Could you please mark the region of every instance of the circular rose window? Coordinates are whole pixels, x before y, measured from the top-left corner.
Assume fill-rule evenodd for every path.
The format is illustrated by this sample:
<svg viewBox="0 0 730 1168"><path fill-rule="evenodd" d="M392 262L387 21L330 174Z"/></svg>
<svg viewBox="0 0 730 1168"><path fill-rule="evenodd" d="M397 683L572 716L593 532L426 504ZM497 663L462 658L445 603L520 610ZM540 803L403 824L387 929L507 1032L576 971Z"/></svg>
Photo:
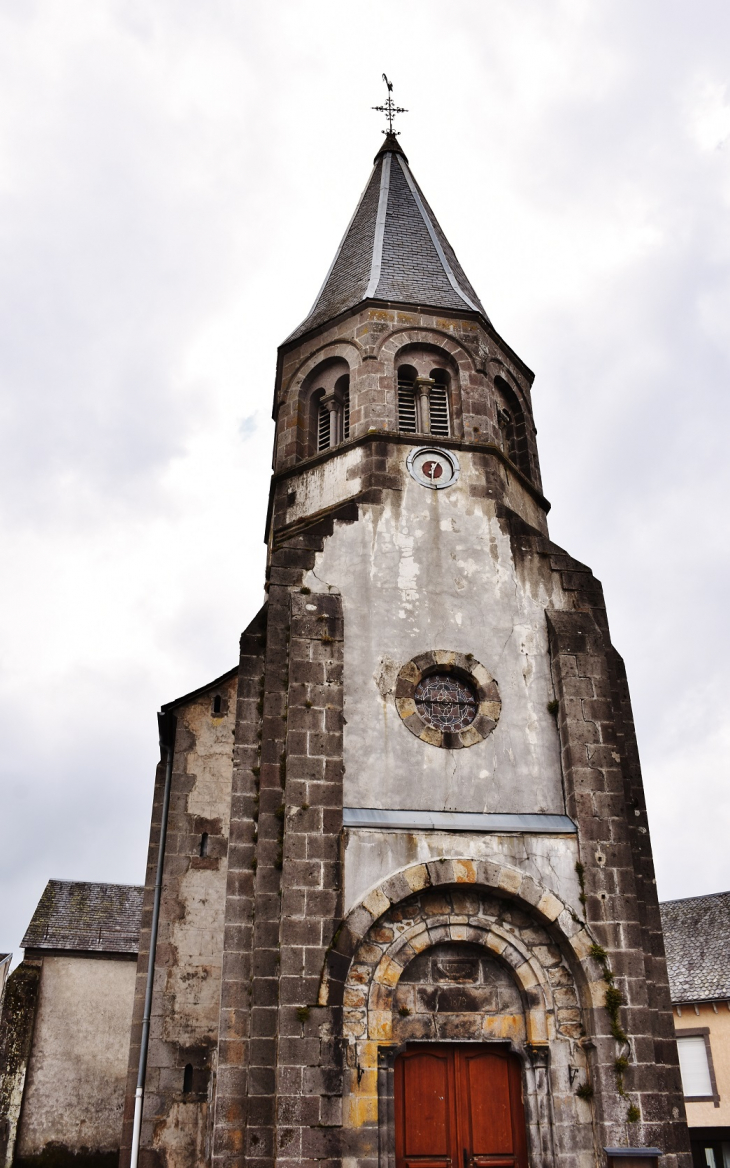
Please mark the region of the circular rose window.
<svg viewBox="0 0 730 1168"><path fill-rule="evenodd" d="M415 688L414 698L416 709L425 723L436 730L462 731L473 722L477 714L478 700L474 687L466 681L444 672L436 672L422 679Z"/></svg>
<svg viewBox="0 0 730 1168"><path fill-rule="evenodd" d="M431 745L452 749L472 746L484 740L492 733L500 717L501 705L497 684L486 669L471 655L442 650L433 650L420 655L405 664L399 672L395 694L395 704L403 723L412 734Z"/></svg>

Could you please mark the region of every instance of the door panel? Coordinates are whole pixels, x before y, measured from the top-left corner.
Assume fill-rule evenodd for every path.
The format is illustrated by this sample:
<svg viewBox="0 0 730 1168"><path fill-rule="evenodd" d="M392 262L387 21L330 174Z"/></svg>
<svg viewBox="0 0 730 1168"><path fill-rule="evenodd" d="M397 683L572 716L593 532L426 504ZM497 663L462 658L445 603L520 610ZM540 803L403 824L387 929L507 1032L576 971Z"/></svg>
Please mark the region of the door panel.
<svg viewBox="0 0 730 1168"><path fill-rule="evenodd" d="M395 1067L396 1168L527 1168L525 1126L522 1098L521 1068L518 1059L506 1050L486 1045L454 1045L414 1047L398 1057Z"/></svg>
<svg viewBox="0 0 730 1168"><path fill-rule="evenodd" d="M449 1165L453 1163L455 1150L455 1135L454 1065L449 1050L435 1048L424 1048L406 1052L396 1062L395 1103L398 1163L403 1165L418 1164L425 1168L437 1165Z"/></svg>
<svg viewBox="0 0 730 1168"><path fill-rule="evenodd" d="M503 1155L510 1157L514 1154L509 1077L509 1065L506 1059L487 1051L477 1053L466 1053L459 1059L461 1074L459 1097L464 1140L471 1156Z"/></svg>

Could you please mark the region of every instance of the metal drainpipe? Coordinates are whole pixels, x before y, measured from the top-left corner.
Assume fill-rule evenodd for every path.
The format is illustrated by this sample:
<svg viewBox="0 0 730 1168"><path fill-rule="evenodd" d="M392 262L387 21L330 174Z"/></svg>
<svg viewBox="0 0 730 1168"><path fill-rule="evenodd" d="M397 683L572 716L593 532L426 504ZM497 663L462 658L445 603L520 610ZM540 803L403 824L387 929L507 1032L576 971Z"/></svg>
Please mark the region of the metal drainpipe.
<svg viewBox="0 0 730 1168"><path fill-rule="evenodd" d="M177 718L171 713L158 714L159 739L161 750L165 751L166 765L156 877L151 928L147 977L134 1112L130 1168L137 1168L142 1118L154 976L156 947L158 931L171 785L176 727Z"/></svg>

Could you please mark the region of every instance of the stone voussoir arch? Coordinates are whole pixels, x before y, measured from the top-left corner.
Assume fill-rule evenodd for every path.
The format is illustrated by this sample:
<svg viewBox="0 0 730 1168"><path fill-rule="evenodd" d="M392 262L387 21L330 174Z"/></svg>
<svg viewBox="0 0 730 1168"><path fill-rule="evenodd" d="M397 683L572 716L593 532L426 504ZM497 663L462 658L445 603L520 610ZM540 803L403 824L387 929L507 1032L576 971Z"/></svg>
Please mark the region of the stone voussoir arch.
<svg viewBox="0 0 730 1168"><path fill-rule="evenodd" d="M395 991L407 964L423 951L444 942L465 942L479 945L504 961L511 967L526 1002L527 1041L534 1046L544 1045L555 1037L552 987L543 968L518 939L488 920L472 920L467 924L437 918L431 921L419 921L400 935L385 951L366 985L367 999L365 1009L360 1004L363 988L357 950L345 986L343 1021L343 1033L346 1038L363 1038L382 1041L391 1041ZM352 1000L348 1000L348 987L353 991Z"/></svg>
<svg viewBox="0 0 730 1168"><path fill-rule="evenodd" d="M523 905L541 923L560 935L565 953L587 1006L595 1008L605 1005L605 984L602 967L590 953L595 942L587 927L555 893L515 867L466 857L434 860L407 866L373 887L345 917L330 949L320 983L319 1004L344 1004L347 986L354 983L352 970L358 965L358 954L371 929L389 910L415 894L448 886L477 886ZM435 918L427 929L417 929L414 934L422 937L417 950L404 930L390 946L384 948L371 979L371 985L395 987L405 965L397 959L398 953L409 960L419 952L440 940L474 940L501 956L513 967L524 990L539 987L543 993L542 1014L547 1010L549 985L540 966L517 939L487 921L474 923ZM544 1032L547 1024L534 1015L535 1033ZM475 930L475 936L467 936L471 928ZM437 929L446 930L442 937Z"/></svg>
<svg viewBox="0 0 730 1168"><path fill-rule="evenodd" d="M517 396L527 421L531 415L525 394L525 389L508 365L496 358L492 358L487 363L485 371L490 384L494 383L495 378L500 377Z"/></svg>
<svg viewBox="0 0 730 1168"><path fill-rule="evenodd" d="M362 362L363 348L356 340L348 338L339 338L325 343L307 355L291 373L286 383L282 384L281 391L282 399L286 397L292 389L298 394L305 379L315 368L323 362L332 358L340 358L346 361L351 371Z"/></svg>
<svg viewBox="0 0 730 1168"><path fill-rule="evenodd" d="M416 328L404 326L387 334L380 342L376 350L376 358L389 365L394 363L399 351L411 344L428 345L443 349L455 362L461 373L476 372L476 366L473 355L449 333L437 328Z"/></svg>

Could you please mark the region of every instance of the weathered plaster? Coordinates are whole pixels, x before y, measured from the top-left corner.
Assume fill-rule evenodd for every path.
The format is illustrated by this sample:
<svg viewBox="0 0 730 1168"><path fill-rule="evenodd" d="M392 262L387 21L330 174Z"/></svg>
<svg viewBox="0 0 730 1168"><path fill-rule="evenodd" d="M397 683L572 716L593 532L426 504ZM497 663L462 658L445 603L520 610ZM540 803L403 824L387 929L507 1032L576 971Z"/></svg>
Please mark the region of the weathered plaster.
<svg viewBox="0 0 730 1168"><path fill-rule="evenodd" d="M305 473L298 475L295 481L295 500L287 507L286 518L287 523L293 523L305 517L334 506L358 493L361 487L360 476L349 473L360 464L361 454L359 448L350 448L342 451L337 458L328 460L312 467Z"/></svg>
<svg viewBox="0 0 730 1168"><path fill-rule="evenodd" d="M369 891L381 883L385 874L398 872L410 866L442 858L453 859L467 856L474 859L487 859L497 863L511 865L530 876L540 885L551 889L579 915L582 911L579 899L580 891L575 869L578 852L577 837L565 835L492 834L488 835L463 832L394 832L365 829L349 829L345 833L344 895L346 912L365 899Z"/></svg>
<svg viewBox="0 0 730 1168"><path fill-rule="evenodd" d="M27 1073L16 1156L26 1157L39 1154L49 1144L60 1145L72 1152L88 1151L109 1152L119 1149L136 970L134 961L66 956L45 956L43 964L32 1051Z"/></svg>
<svg viewBox="0 0 730 1168"><path fill-rule="evenodd" d="M409 447L399 447L403 491L386 493L382 506L362 505L358 523L337 524L305 582L315 590L335 589L342 594L345 625L345 803L352 806L450 810L563 813L564 809L556 723L546 706L553 696L544 609L553 599L540 579L527 579L516 571L509 538L498 521L492 500L472 497L469 487L482 477L468 452L460 455L462 474L457 484L444 491L431 491L414 482L404 469ZM431 747L415 739L402 723L394 705L393 692L398 671L410 658L432 648L473 654L496 679L503 705L499 725L485 741L457 753Z"/></svg>
<svg viewBox="0 0 730 1168"><path fill-rule="evenodd" d="M177 958L166 970L165 992L174 1008L164 1011L161 1034L164 1040L187 1046L216 1039L219 1006L226 876L226 856L211 857L218 862L215 868L196 868L194 850L197 839L193 836L191 849L193 864L181 872L176 895L181 911L170 925L169 941ZM180 724L194 736L195 748L187 753L186 771L194 780L187 796L186 814L216 825L216 834L227 839L229 830L232 759L231 729L233 717L235 682L227 685L229 711L223 716L211 715L211 696L206 695L179 712Z"/></svg>
<svg viewBox="0 0 730 1168"><path fill-rule="evenodd" d="M187 814L221 820L222 834L226 835L230 814L230 786L232 762L231 726L233 722L233 710L219 716L211 714L211 698L207 695L202 699L186 708L183 715L185 725L195 736L195 751L188 756L188 771L195 774L195 782L188 796ZM233 707L235 700L235 683L229 682L222 692L228 691L229 704Z"/></svg>

